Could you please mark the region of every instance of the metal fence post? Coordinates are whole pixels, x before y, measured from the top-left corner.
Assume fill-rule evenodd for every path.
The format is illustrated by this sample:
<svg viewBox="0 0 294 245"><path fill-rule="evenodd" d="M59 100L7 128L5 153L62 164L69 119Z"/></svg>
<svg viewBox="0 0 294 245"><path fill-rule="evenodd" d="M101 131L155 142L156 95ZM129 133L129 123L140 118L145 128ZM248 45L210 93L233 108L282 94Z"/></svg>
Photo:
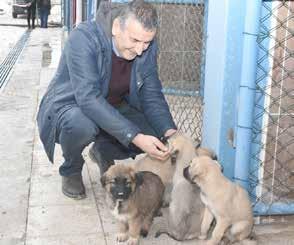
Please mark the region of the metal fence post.
<svg viewBox="0 0 294 245"><path fill-rule="evenodd" d="M250 153L252 137L252 125L254 105L255 91L256 68L258 48L257 45L257 39L259 28L259 22L261 7L261 0L256 1L246 1L246 13L244 34L243 49L240 87L239 92L239 101L237 129L236 151L236 155L234 177L241 185L247 189L249 185L248 181L250 160Z"/></svg>
<svg viewBox="0 0 294 245"><path fill-rule="evenodd" d="M230 178L234 178L234 164L235 158L234 139L233 139L237 116L237 93L241 76L242 52L243 35L246 1L242 1L230 0L226 1L210 0L208 7L208 17L206 53L204 96L204 106L202 144L214 150L217 154L220 161L224 168L224 174Z"/></svg>

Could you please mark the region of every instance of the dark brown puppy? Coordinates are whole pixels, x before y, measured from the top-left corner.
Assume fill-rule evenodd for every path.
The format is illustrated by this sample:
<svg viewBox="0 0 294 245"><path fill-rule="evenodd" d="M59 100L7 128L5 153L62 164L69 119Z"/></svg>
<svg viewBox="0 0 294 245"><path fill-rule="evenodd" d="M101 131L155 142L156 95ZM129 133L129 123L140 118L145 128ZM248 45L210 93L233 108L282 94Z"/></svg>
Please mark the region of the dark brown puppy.
<svg viewBox="0 0 294 245"><path fill-rule="evenodd" d="M106 173L101 178L101 182L106 191L106 201L113 215L119 222L120 229L117 235L117 241L122 242L128 240L127 245L138 245L140 234L146 237L154 217L161 206L164 190L164 186L160 178L153 173L145 171L141 172L135 172L133 168L123 164L118 164L110 167Z"/></svg>

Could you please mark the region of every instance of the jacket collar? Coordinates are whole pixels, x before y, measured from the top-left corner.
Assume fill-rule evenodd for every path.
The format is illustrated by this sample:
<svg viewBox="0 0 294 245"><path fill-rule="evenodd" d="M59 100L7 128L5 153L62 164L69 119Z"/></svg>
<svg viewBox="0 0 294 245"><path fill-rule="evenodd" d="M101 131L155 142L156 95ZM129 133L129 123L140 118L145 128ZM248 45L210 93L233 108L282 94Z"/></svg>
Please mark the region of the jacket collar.
<svg viewBox="0 0 294 245"><path fill-rule="evenodd" d="M112 27L113 21L118 15L123 6L123 4L115 3L115 4L108 2L105 1L101 2L98 10L96 16L96 23L101 26L101 27L105 33L109 42L112 43Z"/></svg>

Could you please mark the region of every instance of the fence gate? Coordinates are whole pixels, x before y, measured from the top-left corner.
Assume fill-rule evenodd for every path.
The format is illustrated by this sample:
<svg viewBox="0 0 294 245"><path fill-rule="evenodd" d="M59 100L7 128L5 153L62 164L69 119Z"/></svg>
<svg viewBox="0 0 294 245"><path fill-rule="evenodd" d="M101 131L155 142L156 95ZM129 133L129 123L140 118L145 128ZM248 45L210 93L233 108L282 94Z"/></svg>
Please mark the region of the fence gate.
<svg viewBox="0 0 294 245"><path fill-rule="evenodd" d="M163 90L178 128L191 136L196 140L201 139L202 115L202 99L201 95L202 81L204 81L204 47L205 17L206 5L204 0L178 0L162 1L153 1L158 13L159 21L159 30L157 34L157 40L159 44L159 54L158 59L159 75L163 85Z"/></svg>
<svg viewBox="0 0 294 245"><path fill-rule="evenodd" d="M294 1L263 1L260 22L260 32L258 38L259 55L257 63L255 110L253 125L252 154L252 158L250 176L250 187L251 193L255 200L254 207L257 214L294 214L294 13Z"/></svg>

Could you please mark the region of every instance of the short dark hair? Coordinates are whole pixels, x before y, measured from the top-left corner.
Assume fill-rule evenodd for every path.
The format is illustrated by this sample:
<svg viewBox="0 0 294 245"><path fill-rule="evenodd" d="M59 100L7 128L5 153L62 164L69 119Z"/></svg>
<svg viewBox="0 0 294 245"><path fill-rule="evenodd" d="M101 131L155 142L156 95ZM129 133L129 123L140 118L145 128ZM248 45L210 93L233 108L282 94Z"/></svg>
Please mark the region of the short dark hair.
<svg viewBox="0 0 294 245"><path fill-rule="evenodd" d="M158 18L156 10L152 5L151 3L146 2L143 0L135 0L131 2L130 2L124 6L118 15L121 26L124 27L127 19L132 16L142 25L144 29L149 30L153 30L157 28L158 26Z"/></svg>

